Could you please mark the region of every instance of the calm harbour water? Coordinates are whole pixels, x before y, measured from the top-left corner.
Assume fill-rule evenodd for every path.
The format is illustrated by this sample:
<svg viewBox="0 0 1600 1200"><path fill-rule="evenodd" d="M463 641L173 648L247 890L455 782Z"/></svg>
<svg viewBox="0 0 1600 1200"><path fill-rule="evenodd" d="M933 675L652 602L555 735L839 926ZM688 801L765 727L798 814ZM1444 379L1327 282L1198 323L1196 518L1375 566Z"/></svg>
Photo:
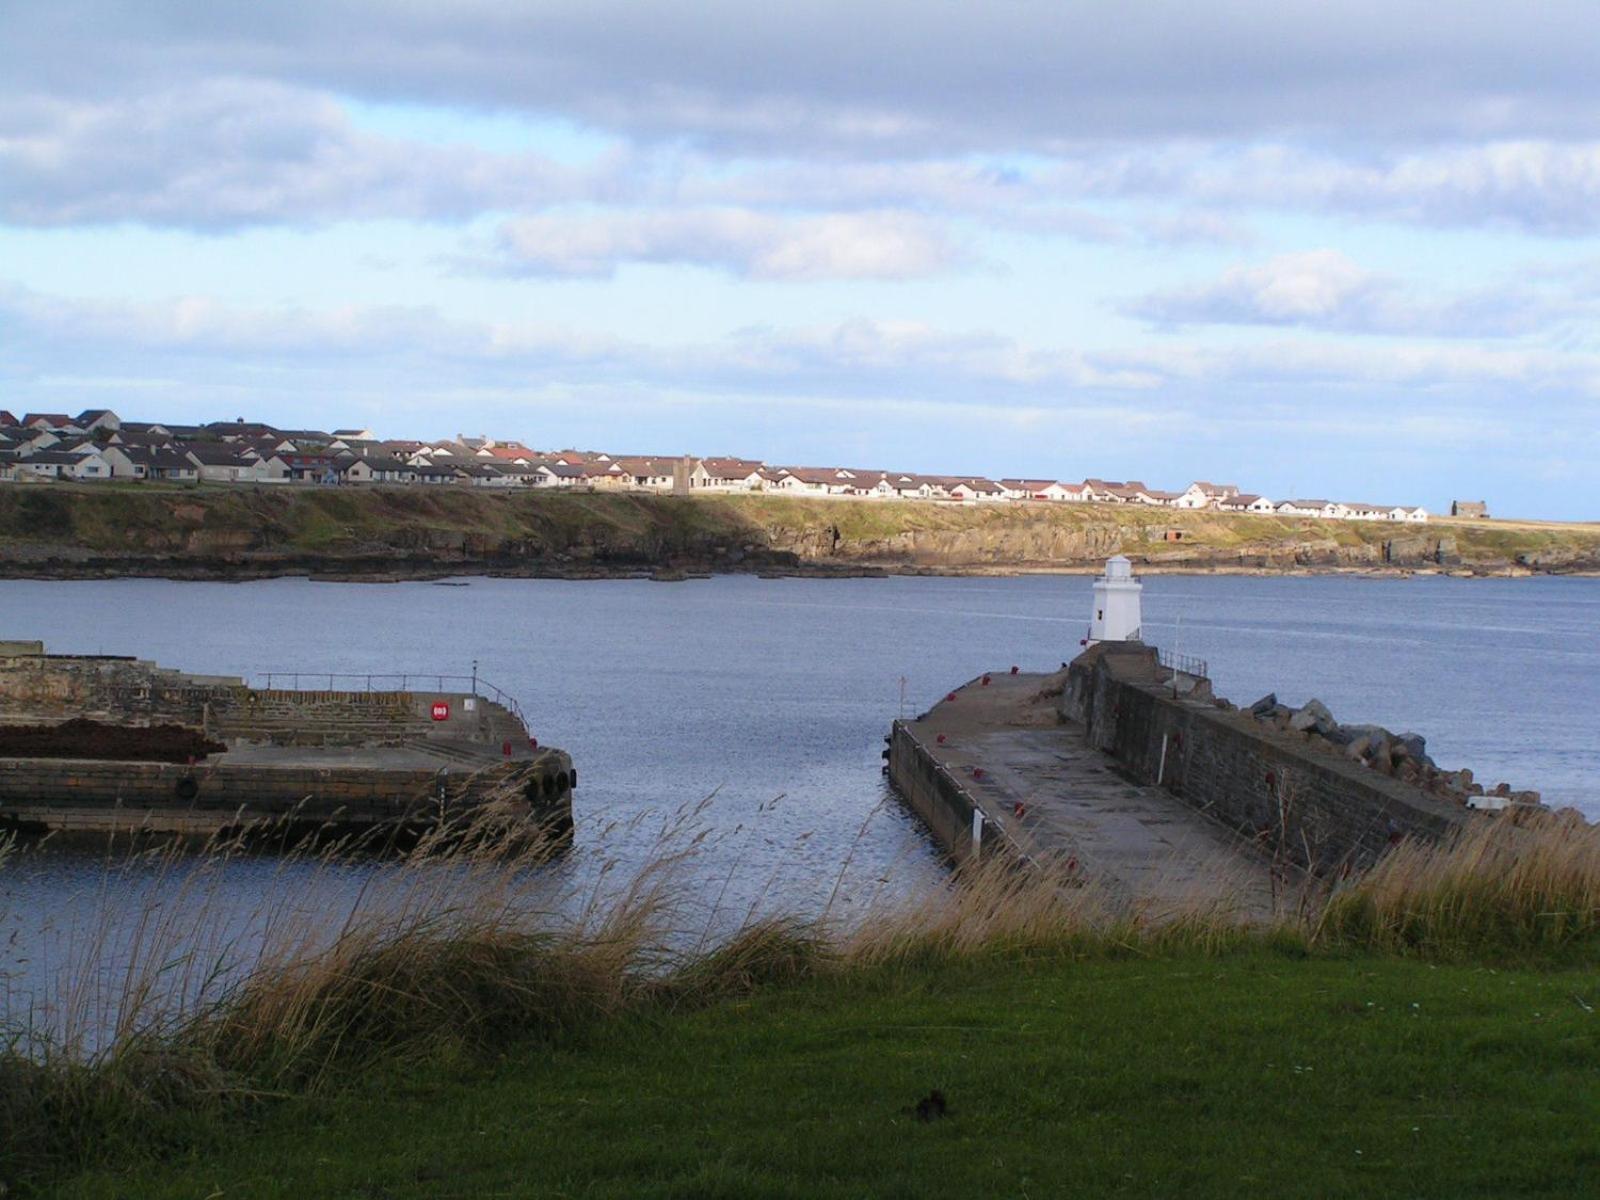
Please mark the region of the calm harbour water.
<svg viewBox="0 0 1600 1200"><path fill-rule="evenodd" d="M919 826L886 795L879 755L892 717L921 710L951 687L991 668L1051 669L1075 654L1090 612L1089 578L769 580L735 576L677 584L472 579L469 586L325 584L293 579L233 585L158 581L0 582L0 636L44 639L51 651L132 654L190 671L258 677L268 671L467 673L476 659L481 676L518 697L539 740L568 749L579 768L574 852L552 872L566 894L582 894L608 862L629 868L658 852L661 836L710 795L693 828L710 831L683 886L713 891L728 910L853 908L885 890L903 895L938 884L944 870ZM1422 732L1441 766L1469 766L1486 785L1503 779L1600 819L1600 580L1551 578L1519 580L1203 577L1168 576L1145 580L1145 639L1208 659L1218 693L1245 704L1272 689L1289 704L1317 696L1341 719ZM137 891L138 879L107 877L98 857L53 850L14 858L0 868L0 1002L16 1006L70 958L72 940L108 897ZM239 863L228 883L241 905L276 876L271 862Z"/></svg>

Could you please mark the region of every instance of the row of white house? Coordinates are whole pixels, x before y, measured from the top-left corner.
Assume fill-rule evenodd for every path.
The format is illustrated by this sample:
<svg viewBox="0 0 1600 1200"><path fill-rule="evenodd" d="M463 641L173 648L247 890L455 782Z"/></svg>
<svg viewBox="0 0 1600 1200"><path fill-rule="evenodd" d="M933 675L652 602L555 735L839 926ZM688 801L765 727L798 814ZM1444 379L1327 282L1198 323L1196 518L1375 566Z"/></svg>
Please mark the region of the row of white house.
<svg viewBox="0 0 1600 1200"><path fill-rule="evenodd" d="M28 414L21 422L0 411L0 481L151 479L246 484L370 484L676 492L742 492L844 499L919 500L977 505L1012 502L1117 504L1355 520L1427 521L1430 515L1422 507L1345 503L1316 499L1274 499L1199 480L1180 492L1162 491L1137 481L1025 479L935 475L838 467L773 466L758 460L730 457L612 455L601 452L539 452L517 443L465 437L439 442L380 440L369 430L285 430L243 421L186 426L123 422L107 410L92 410L72 419L62 414Z"/></svg>

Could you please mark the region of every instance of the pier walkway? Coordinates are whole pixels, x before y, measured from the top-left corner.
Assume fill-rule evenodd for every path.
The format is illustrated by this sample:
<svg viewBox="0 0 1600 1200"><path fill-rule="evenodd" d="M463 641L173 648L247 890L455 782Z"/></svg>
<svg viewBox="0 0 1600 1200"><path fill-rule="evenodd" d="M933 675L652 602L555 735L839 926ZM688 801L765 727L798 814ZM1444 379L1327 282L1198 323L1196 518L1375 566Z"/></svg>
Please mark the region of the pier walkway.
<svg viewBox="0 0 1600 1200"><path fill-rule="evenodd" d="M1063 676L997 673L963 686L918 720L899 723L895 736L908 738L985 818L985 840L1002 837L1026 859L1065 861L1086 880L1110 888L1118 898L1160 908L1176 907L1196 898L1225 895L1240 914L1265 918L1280 905L1272 862L1262 850L1160 788L1128 782L1111 758L1087 744L1080 726L1060 721L1055 699ZM895 781L903 792L921 790L906 771ZM919 811L934 799L907 795Z"/></svg>

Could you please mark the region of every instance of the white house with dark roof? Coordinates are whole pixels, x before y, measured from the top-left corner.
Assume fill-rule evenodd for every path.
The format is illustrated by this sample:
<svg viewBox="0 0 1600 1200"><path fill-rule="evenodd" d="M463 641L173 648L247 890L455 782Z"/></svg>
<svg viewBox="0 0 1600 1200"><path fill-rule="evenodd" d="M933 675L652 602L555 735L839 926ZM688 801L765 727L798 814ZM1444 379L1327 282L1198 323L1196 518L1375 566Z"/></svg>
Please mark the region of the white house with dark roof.
<svg viewBox="0 0 1600 1200"><path fill-rule="evenodd" d="M959 481L948 489L951 497L966 503L985 503L1000 502L1008 499L999 484L985 478L970 478Z"/></svg>
<svg viewBox="0 0 1600 1200"><path fill-rule="evenodd" d="M103 429L108 431L114 431L120 428L121 424L120 418L112 410L85 410L76 417L74 423L87 432L92 432Z"/></svg>
<svg viewBox="0 0 1600 1200"><path fill-rule="evenodd" d="M1270 499L1256 494L1238 493L1219 500L1216 506L1219 511L1235 513L1272 514L1276 512L1276 505Z"/></svg>
<svg viewBox="0 0 1600 1200"><path fill-rule="evenodd" d="M1302 516L1329 519L1336 518L1339 514L1339 506L1330 501L1319 499L1294 499L1280 502L1274 509L1280 515Z"/></svg>
<svg viewBox="0 0 1600 1200"><path fill-rule="evenodd" d="M1194 481L1179 496L1172 506L1187 509L1200 509L1219 506L1221 501L1240 495L1237 485L1230 484L1217 485L1206 481Z"/></svg>

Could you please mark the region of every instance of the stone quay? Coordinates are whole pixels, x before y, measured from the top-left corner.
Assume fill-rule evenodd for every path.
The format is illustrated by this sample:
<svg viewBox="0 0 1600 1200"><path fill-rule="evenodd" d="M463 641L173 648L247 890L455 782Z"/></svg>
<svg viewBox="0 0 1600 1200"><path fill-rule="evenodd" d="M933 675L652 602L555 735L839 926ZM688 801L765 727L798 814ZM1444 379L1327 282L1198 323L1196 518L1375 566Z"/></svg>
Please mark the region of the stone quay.
<svg viewBox="0 0 1600 1200"><path fill-rule="evenodd" d="M565 751L537 745L512 701L470 677L412 676L418 686L374 688L384 677L360 677L368 686L342 686L350 677L302 675L289 687L252 688L239 678L185 674L130 657L47 654L39 642L0 642L0 828L32 833L227 835L236 832L351 837L365 844L384 844L490 817L511 835L570 840L576 770Z"/></svg>

